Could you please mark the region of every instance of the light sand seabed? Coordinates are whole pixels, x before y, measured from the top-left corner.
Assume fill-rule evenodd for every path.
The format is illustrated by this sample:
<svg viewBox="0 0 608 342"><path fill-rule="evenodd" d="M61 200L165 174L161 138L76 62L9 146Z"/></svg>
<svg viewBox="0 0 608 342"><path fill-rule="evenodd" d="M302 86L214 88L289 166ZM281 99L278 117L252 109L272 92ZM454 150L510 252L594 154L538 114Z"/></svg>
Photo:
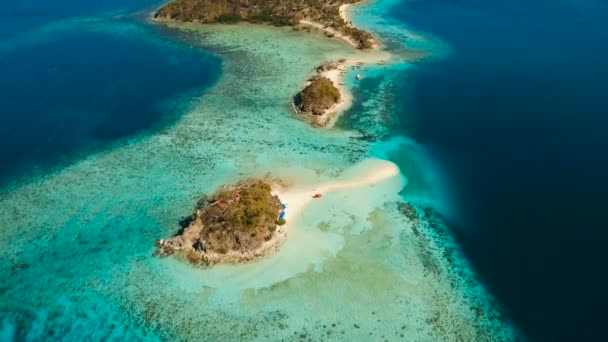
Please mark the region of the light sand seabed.
<svg viewBox="0 0 608 342"><path fill-rule="evenodd" d="M355 188L375 184L399 175L399 169L395 164L387 161L368 159L364 164L372 166L363 174L359 178L340 181L337 180L315 186L310 189L282 189L275 191L284 204L289 204L289 209L286 213L285 218L291 220L295 220L313 199L313 195L318 193L325 194L338 190L345 190L351 188Z"/></svg>
<svg viewBox="0 0 608 342"><path fill-rule="evenodd" d="M300 216L309 204L314 200L312 196L318 193L326 195L332 192L374 185L400 175L398 167L393 163L378 159L367 159L344 173L348 177L343 177L321 184L310 184L306 186L301 185L297 187L284 187L277 183L272 185L274 195L278 196L282 203L287 206L285 217L287 223L279 227L271 239L263 243L260 247L253 251L245 253L237 252L232 252L222 255L217 255L223 264L239 264L271 255L278 250L287 237L290 227L297 224ZM360 170L358 174L353 175L354 170ZM298 256L304 261L303 255Z"/></svg>
<svg viewBox="0 0 608 342"><path fill-rule="evenodd" d="M352 179L338 179L322 184L313 184L306 186L300 186L296 188L286 188L277 183L273 185L273 193L278 196L282 203L287 206L285 213L286 224L278 228L272 239L265 242L262 246L252 253L247 253L258 256L267 256L278 250L287 237L290 228L295 221L296 225L299 217L309 204L314 200L313 196L318 193L325 195L332 192L340 190L346 190L366 186L371 186L394 177L397 177L400 173L398 167L394 164L387 161L376 159L368 159L353 168L356 170L366 170L356 178ZM239 253L235 253L234 260L238 263L242 258ZM354 171L349 170L351 174Z"/></svg>
<svg viewBox="0 0 608 342"><path fill-rule="evenodd" d="M430 194L413 165L419 165L414 148L399 149L400 169L398 176L392 164L374 159L391 144L360 139L361 133L336 129L320 131L294 118L288 103L314 68L326 60L358 59L351 46L301 32L256 25L221 26L174 25L169 29L192 45L212 50L224 60L222 77L215 86L205 92L176 123L153 135L135 137L117 147L88 156L70 166L0 192L0 278L8 280L0 286L0 337L20 334L30 340L42 340L51 335L68 340L281 340L306 339L317 340L508 341L512 337L482 287L478 285L452 240L439 233L445 229L432 221L420 223L409 221L399 208L414 184L418 198ZM285 198L291 212L288 238L278 252L255 263L235 266L221 265L205 271L174 259L153 257L154 241L175 232L178 220L192 212L192 204L202 194L247 177L263 177L268 174L285 182ZM371 100L388 97L391 88L383 83L370 90L374 97L356 113L377 120L369 125L358 125L363 134L372 134L376 123L393 112L389 102ZM132 34L121 22L73 23L92 26L118 34ZM357 17L365 17L367 11L381 11L382 0L357 8ZM326 192L320 201L304 198L317 190Z"/></svg>
<svg viewBox="0 0 608 342"><path fill-rule="evenodd" d="M167 268L171 278L180 279L180 284L189 283L188 288L212 287L223 293L223 300L233 301L239 298L238 292L247 289L260 289L274 285L305 272L313 265L320 268L327 258L335 254L343 247L344 239L338 234L310 229L318 224L312 222L325 220L335 210L346 212L354 210L364 212L391 200L398 200L398 190L404 187L406 181L400 174L396 165L387 161L370 158L363 161L343 172L339 176L326 180L308 176L300 170L286 169L278 172L283 185L274 184L273 189L282 201L287 205L286 216L287 224L281 228L283 233L278 236L286 241L275 240L273 244L284 242L283 246L267 257L252 263L233 265L217 265L197 275L192 273L190 267L174 260L163 260L172 266ZM320 192L324 195L321 199L313 199L313 195Z"/></svg>

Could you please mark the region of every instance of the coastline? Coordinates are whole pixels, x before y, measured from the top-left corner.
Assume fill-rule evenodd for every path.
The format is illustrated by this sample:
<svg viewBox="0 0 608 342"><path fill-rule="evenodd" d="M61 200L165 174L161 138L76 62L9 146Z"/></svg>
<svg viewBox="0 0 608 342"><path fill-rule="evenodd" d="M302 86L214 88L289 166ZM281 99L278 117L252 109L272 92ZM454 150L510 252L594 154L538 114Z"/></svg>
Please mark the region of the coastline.
<svg viewBox="0 0 608 342"><path fill-rule="evenodd" d="M206 262L205 267L211 267L217 264L226 264L237 265L258 260L259 259L266 257L276 252L287 238L288 228L288 224L278 227L270 240L266 241L259 247L254 250L245 252L231 251L223 254L212 251L208 251L203 254ZM163 244L163 240L159 240L159 244Z"/></svg>
<svg viewBox="0 0 608 342"><path fill-rule="evenodd" d="M337 88L340 93L340 100L330 108L326 110L324 114L320 115L314 115L302 113L307 119L310 122L315 126L323 128L332 128L342 114L348 110L352 106L353 100L353 96L350 90L345 83L345 77L348 72L359 69L367 64L373 64L382 63L385 65L390 62L392 55L386 51L380 50L374 51L366 51L359 54L342 58L336 62L336 68L316 73L319 76L325 77L332 81L333 85ZM307 80L302 88L309 84ZM294 105L294 109L299 112L295 107Z"/></svg>
<svg viewBox="0 0 608 342"><path fill-rule="evenodd" d="M323 71L316 74L320 76L330 79L340 94L340 100L333 106L325 111L324 115L305 115L309 122L316 126L324 128L332 128L342 114L348 110L352 105L353 101L353 96L351 92L345 85L345 75L349 70L359 68L366 64L380 63L384 64L390 61L393 55L386 51L382 50L382 46L377 38L373 37L373 47L369 50L361 50L357 49L357 43L351 38L329 27L325 27L321 24L303 19L300 23L320 30L333 35L337 38L343 40L356 50L361 52L357 56L349 57L345 56L337 62L337 68ZM360 6L366 3L368 0L364 0L351 4L344 4L339 7L339 13L342 18L349 26L356 27L352 22L349 12L352 6Z"/></svg>
<svg viewBox="0 0 608 342"><path fill-rule="evenodd" d="M288 227L290 223L296 221L308 205L315 200L314 195L319 194L324 195L335 191L352 189L367 186L371 186L400 175L400 171L397 165L388 161L372 158L364 161L359 164L352 167L354 170L364 164L371 164L365 172L352 179L338 180L305 186L301 185L295 188L284 187L276 182L276 193L283 203L287 204L287 208L285 217L288 223L283 227Z"/></svg>
<svg viewBox="0 0 608 342"><path fill-rule="evenodd" d="M358 45L353 39L330 27L327 27L320 23L308 20L300 20L299 25L310 27L320 30L327 34L332 35L332 37L342 40L350 45L357 50ZM328 38L331 36L327 36Z"/></svg>
<svg viewBox="0 0 608 342"><path fill-rule="evenodd" d="M352 22L351 21L351 18L349 14L348 13L352 4L344 4L339 7L339 12L341 17L348 23ZM355 4L361 5L367 0L362 0L359 2Z"/></svg>
<svg viewBox="0 0 608 342"><path fill-rule="evenodd" d="M359 45L350 37L332 28L317 22L309 20L300 20L299 25L309 26L320 30L346 42L357 50ZM352 19L348 13L352 6L360 6L365 4L369 0L362 0L358 2L350 4L344 4L340 5L338 10L340 16L349 27L356 27L356 25L352 24ZM372 48L367 51L372 51L376 50L381 46L377 38L373 37Z"/></svg>
<svg viewBox="0 0 608 342"><path fill-rule="evenodd" d="M273 195L277 195L281 203L288 205L285 214L286 224L279 226L271 238L255 250L243 252L232 251L222 254L212 251L204 252L205 266L213 266L217 264L225 264L238 265L258 260L277 252L286 239L291 227L297 222L305 209L315 200L314 195L318 193L323 195L342 190L349 190L367 186L372 186L398 176L400 171L397 165L391 162L374 159L369 159L360 164L353 166L353 170L363 164L372 165L354 179L336 180L319 184L301 185L294 187L285 186L278 180L267 180L271 185ZM159 240L157 244L162 245L165 240Z"/></svg>
<svg viewBox="0 0 608 342"><path fill-rule="evenodd" d="M295 27L302 26L307 27L311 27L323 33L326 38L335 38L346 43L354 50L352 56L341 56L337 62L337 68L316 73L316 75L328 78L338 90L340 94L340 98L338 102L328 109L321 115L313 115L300 112L291 100L291 106L293 111L302 116L312 125L319 128L332 128L343 113L350 109L353 103L353 97L352 93L345 84L345 76L348 71L361 68L364 64L388 64L392 58L392 54L382 49L382 44L372 33L372 48L367 50L362 50L358 48L358 44L350 37L332 28L314 21L303 19ZM360 6L370 2L367 0L363 0L353 3L340 5L338 9L340 17L344 20L349 27L357 27L352 22L349 12L354 6ZM165 18L155 17L156 10L150 13L149 20L158 23L180 23L181 21ZM193 20L192 23L207 25L213 25L211 24L203 23L197 20ZM300 89L304 89L309 83L309 81L305 81Z"/></svg>

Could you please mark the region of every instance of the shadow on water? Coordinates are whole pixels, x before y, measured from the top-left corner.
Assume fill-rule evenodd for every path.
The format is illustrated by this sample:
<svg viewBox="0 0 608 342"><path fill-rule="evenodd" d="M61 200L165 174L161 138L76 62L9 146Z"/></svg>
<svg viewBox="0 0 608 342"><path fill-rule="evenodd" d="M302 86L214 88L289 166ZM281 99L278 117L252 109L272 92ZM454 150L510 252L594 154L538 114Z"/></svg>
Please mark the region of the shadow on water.
<svg viewBox="0 0 608 342"><path fill-rule="evenodd" d="M601 1L528 1L431 0L403 2L394 9L394 16L413 27L436 35L452 46L454 52L444 59L419 64L411 75L415 85L406 100L415 108L415 138L430 150L450 191L446 194L451 224L463 247L482 277L523 332L533 340L597 340L606 335L608 296L608 282L604 270L608 269L608 254L604 245L607 237L605 209L608 192L608 141L606 137L608 105L606 101L608 72L608 31L604 28L608 15L608 4Z"/></svg>

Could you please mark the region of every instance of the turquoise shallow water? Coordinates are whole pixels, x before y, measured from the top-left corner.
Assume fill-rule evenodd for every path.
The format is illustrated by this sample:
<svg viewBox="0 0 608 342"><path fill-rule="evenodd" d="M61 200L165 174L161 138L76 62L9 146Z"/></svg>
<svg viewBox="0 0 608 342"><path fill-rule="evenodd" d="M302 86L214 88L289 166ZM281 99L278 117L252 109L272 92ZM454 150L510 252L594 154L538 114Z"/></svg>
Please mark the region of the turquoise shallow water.
<svg viewBox="0 0 608 342"><path fill-rule="evenodd" d="M293 30L251 25L227 26L175 25L167 30L183 43L210 51L223 60L223 74L214 86L200 93L178 120L155 134L136 136L123 144L94 154L56 171L3 190L0 200L0 243L1 311L0 339L123 340L284 340L288 339L335 340L510 340L511 332L467 266L440 220L429 207L433 202L433 192L415 141L394 134L394 78L403 76L409 59L420 58L429 42L410 37L406 31L373 20L391 4L378 1L357 10L354 21L393 40L390 46L403 62L391 67L372 66L361 71L369 82L356 84L350 74L347 83L359 97L334 129L317 130L297 118L290 110L289 101L321 61L359 54L344 43ZM288 240L278 253L255 264L217 267L211 271L193 268L176 260L152 257L155 240L175 233L179 219L189 214L198 196L244 177L271 174L292 185L316 184L363 172L370 158L393 159L401 167L401 176L373 186L335 192L312 204L292 225ZM422 220L411 221L401 206L407 201L419 204ZM97 30L119 31L130 27L93 23ZM397 44L403 35L413 43Z"/></svg>

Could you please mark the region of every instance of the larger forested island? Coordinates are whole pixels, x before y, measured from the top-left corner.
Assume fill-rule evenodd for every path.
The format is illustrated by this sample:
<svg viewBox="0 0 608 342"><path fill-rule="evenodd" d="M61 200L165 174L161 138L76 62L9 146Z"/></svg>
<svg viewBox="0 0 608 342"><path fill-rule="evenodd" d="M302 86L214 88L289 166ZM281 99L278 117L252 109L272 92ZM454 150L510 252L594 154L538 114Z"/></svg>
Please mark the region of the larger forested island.
<svg viewBox="0 0 608 342"><path fill-rule="evenodd" d="M277 249L286 236L286 230L281 227L286 221L280 216L284 208L278 197L272 193L270 184L261 180L249 179L232 186L224 186L211 196L205 196L198 201L198 207L195 213L180 222L182 229L173 237L158 241L157 255L165 256L176 254L181 254L190 262L197 265L208 266L218 263L241 263L262 257Z"/></svg>
<svg viewBox="0 0 608 342"><path fill-rule="evenodd" d="M241 21L256 23L267 23L279 26L294 26L304 22L312 22L337 32L351 39L359 49L369 49L374 47L373 37L367 32L355 27L344 19L340 12L340 6L359 2L362 0L174 0L157 11L155 18L161 20L174 20L186 22L219 23L233 23Z"/></svg>

